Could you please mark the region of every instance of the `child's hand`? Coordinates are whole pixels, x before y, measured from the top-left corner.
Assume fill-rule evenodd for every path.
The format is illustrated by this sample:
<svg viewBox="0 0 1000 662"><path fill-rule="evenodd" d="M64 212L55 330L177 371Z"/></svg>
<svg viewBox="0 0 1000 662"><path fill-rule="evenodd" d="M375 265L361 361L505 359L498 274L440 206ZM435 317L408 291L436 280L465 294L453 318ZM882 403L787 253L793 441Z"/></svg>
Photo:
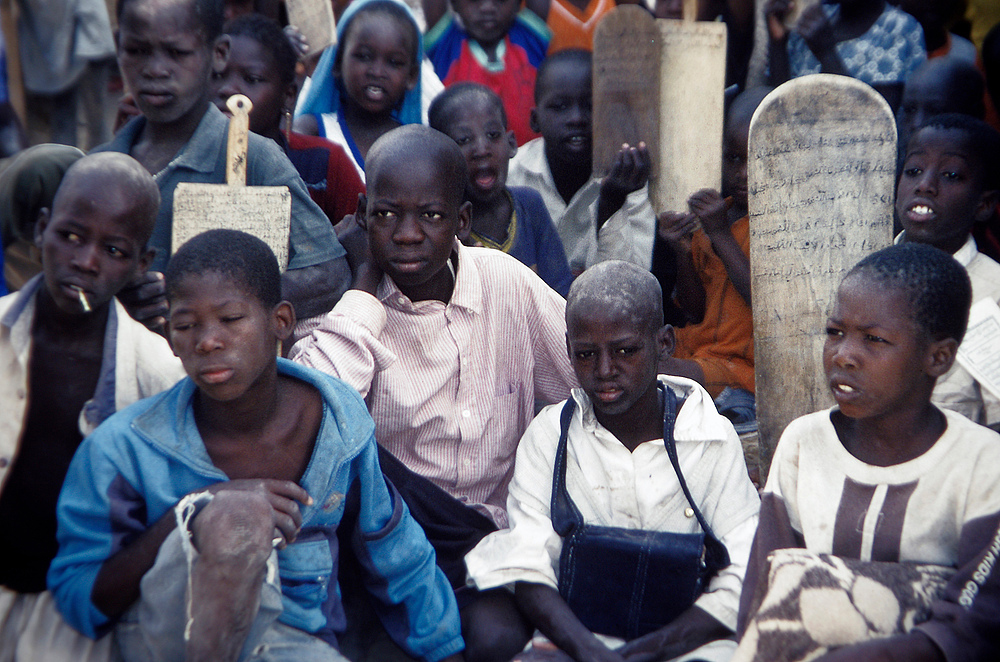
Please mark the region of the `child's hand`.
<svg viewBox="0 0 1000 662"><path fill-rule="evenodd" d="M771 39L775 41L782 41L788 36L788 30L785 24L785 18L791 10L793 6L794 0L767 0L764 9L769 34Z"/></svg>
<svg viewBox="0 0 1000 662"><path fill-rule="evenodd" d="M640 189L647 183L650 169L650 160L647 148L644 142L640 142L638 146L634 148L624 143L616 158L608 174L602 182L602 193L625 195Z"/></svg>
<svg viewBox="0 0 1000 662"><path fill-rule="evenodd" d="M825 54L833 50L837 42L829 19L820 2L805 9L799 19L795 29L802 37L812 52L820 59Z"/></svg>
<svg viewBox="0 0 1000 662"><path fill-rule="evenodd" d="M228 490L241 490L258 492L271 504L274 527L283 539L278 547L282 548L295 541L303 520L298 504L312 505L313 501L309 494L299 485L291 481L271 479L248 479L222 482L211 486L206 490L213 494Z"/></svg>
<svg viewBox="0 0 1000 662"><path fill-rule="evenodd" d="M119 291L117 296L119 300L125 307L131 317L145 326L152 331L160 333L166 322L166 318L169 312L169 306L166 300L164 275L160 272L154 271L149 271L127 285Z"/></svg>
<svg viewBox="0 0 1000 662"><path fill-rule="evenodd" d="M698 227L698 217L691 213L673 212L662 212L657 218L659 236L677 253L688 254L691 250L691 236Z"/></svg>
<svg viewBox="0 0 1000 662"><path fill-rule="evenodd" d="M306 37L296 26L288 25L283 28L283 32L300 60L304 59L310 53L310 46Z"/></svg>
<svg viewBox="0 0 1000 662"><path fill-rule="evenodd" d="M357 222L355 214L349 214L334 226L335 233L347 252L347 260L352 272L353 278L352 289L361 290L373 295L382 276L382 272L372 257L366 232Z"/></svg>
<svg viewBox="0 0 1000 662"><path fill-rule="evenodd" d="M712 189L702 189L691 196L688 201L690 211L700 219L702 229L709 235L728 229L729 225L727 217L727 211L731 205L731 201L727 202L720 193Z"/></svg>

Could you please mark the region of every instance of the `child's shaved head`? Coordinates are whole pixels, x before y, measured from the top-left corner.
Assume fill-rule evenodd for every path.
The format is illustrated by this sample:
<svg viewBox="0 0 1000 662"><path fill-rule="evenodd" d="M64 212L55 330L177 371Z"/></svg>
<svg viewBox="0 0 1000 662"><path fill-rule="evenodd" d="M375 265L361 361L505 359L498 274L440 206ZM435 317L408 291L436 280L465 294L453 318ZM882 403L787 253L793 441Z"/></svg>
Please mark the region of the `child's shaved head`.
<svg viewBox="0 0 1000 662"><path fill-rule="evenodd" d="M133 221L130 225L136 239L144 246L152 234L161 201L159 189L150 173L136 160L125 154L114 152L103 152L85 156L76 161L66 172L52 202L53 211L68 202L69 196L77 196L84 192L105 190L113 186L121 191L125 198L131 201Z"/></svg>
<svg viewBox="0 0 1000 662"><path fill-rule="evenodd" d="M629 262L614 260L599 263L588 269L573 282L567 297L566 314L567 326L571 327L576 315L587 315L588 311L598 308L609 314L627 318L637 327L654 333L664 325L661 288L655 277L649 272Z"/></svg>
<svg viewBox="0 0 1000 662"><path fill-rule="evenodd" d="M191 4L192 14L198 28L200 28L207 44L211 44L222 35L225 18L225 0L188 0ZM127 5L138 0L118 0L116 7L116 18L120 24Z"/></svg>
<svg viewBox="0 0 1000 662"><path fill-rule="evenodd" d="M377 180L381 169L385 167L397 169L424 159L434 163L446 189L454 193L455 204L459 206L463 202L468 173L465 159L456 143L443 133L423 125L409 124L395 129L385 134L374 143L367 156L365 164L366 177L370 191Z"/></svg>
<svg viewBox="0 0 1000 662"><path fill-rule="evenodd" d="M453 121L456 109L474 102L482 102L494 107L505 130L508 126L508 118L501 99L498 95L488 88L478 83L465 81L449 86L434 99L428 110L428 124L436 130L447 133Z"/></svg>

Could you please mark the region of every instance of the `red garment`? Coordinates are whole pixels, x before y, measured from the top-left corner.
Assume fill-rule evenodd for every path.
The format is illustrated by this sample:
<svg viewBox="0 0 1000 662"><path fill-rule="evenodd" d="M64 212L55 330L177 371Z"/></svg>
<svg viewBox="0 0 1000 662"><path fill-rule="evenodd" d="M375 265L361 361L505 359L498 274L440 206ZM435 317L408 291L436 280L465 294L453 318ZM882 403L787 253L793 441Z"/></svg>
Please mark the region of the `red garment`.
<svg viewBox="0 0 1000 662"><path fill-rule="evenodd" d="M457 82L464 81L479 83L489 88L501 98L508 117L508 128L514 132L518 146L540 136L530 128L530 113L534 105L534 89L536 77L536 68L529 60L528 54L521 45L512 43L510 36L505 36L505 53L503 70L495 72L488 71L479 64L470 49L468 41L463 42L460 55L451 65L446 76L442 82L447 87Z"/></svg>
<svg viewBox="0 0 1000 662"><path fill-rule="evenodd" d="M291 132L288 136L288 145L286 153L305 183L311 197L327 216L332 223L336 225L344 216L357 212L358 196L366 192L366 188L350 158L339 145L319 136L312 136Z"/></svg>

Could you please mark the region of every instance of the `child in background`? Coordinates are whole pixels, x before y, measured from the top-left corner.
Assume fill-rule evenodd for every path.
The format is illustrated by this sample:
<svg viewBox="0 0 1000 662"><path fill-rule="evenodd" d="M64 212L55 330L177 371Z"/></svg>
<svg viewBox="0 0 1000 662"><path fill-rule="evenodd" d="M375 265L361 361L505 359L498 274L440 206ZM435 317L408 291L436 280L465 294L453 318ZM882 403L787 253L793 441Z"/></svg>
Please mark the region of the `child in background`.
<svg viewBox="0 0 1000 662"><path fill-rule="evenodd" d="M430 662L461 659L462 642L454 599L423 533L379 469L372 421L355 389L337 380L276 357L275 346L289 335L295 323L294 309L281 299L278 263L266 243L234 230L213 230L194 237L177 251L166 270L171 344L189 376L169 391L143 401L105 422L80 448L71 466L59 504L59 553L48 579L64 616L89 637L114 627L125 660L215 660L253 659L346 661L336 650L337 635L346 627L336 577L339 557L338 532L362 562L366 583L389 629L410 655Z"/></svg>
<svg viewBox="0 0 1000 662"><path fill-rule="evenodd" d="M163 271L171 251L173 193L179 182L225 183L227 119L212 103L211 75L222 71L228 52L229 41L223 34L223 0L121 0L118 4L118 58L123 77L142 115L128 122L111 142L94 150L129 153L152 173L161 191L161 208L150 244L158 251L150 268ZM310 197L298 173L275 143L251 132L247 147L247 186L288 186L291 196L291 221L289 235L289 265L282 277L283 294L305 319L328 311L342 293L350 274L343 250L328 219ZM162 279L155 282L162 296Z"/></svg>
<svg viewBox="0 0 1000 662"><path fill-rule="evenodd" d="M344 147L351 156L363 180L368 150L379 137L401 125L421 122L421 65L424 55L421 33L410 9L401 0L353 0L337 24L337 45L325 50L295 111L295 130L310 135L318 135Z"/></svg>
<svg viewBox="0 0 1000 662"><path fill-rule="evenodd" d="M690 380L657 374L657 366L673 347L672 328L663 324L660 287L652 274L630 263L609 260L591 268L574 282L567 303L567 350L582 388L573 390L569 406L574 408L567 427L560 426L565 404L548 406L531 423L519 444L508 504L511 528L487 536L466 558L470 576L481 589L513 584L519 606L538 630L575 660L672 659L698 649L688 660L728 660L736 644L728 640L735 630L742 577L756 526L759 499L748 478L741 447L729 422L718 415L707 392ZM707 582L703 593L671 622L627 643L592 633L559 594L559 561L563 544L552 509L554 475L563 470L565 490L587 525L621 528L637 536L641 530L694 534L702 531L670 460L664 440L667 397L677 401L671 439L696 506L727 549L730 563ZM536 649L515 658L525 660L556 659ZM565 434L565 468L556 467L561 434ZM643 588L625 585L613 589L629 593ZM607 564L615 565L614 553L609 551Z"/></svg>
<svg viewBox="0 0 1000 662"><path fill-rule="evenodd" d="M960 113L980 119L984 118L984 79L974 64L955 58L935 58L925 62L918 67L906 82L897 116L899 158L901 162L905 154L908 143L915 129L934 116L945 113Z"/></svg>
<svg viewBox="0 0 1000 662"><path fill-rule="evenodd" d="M532 11L521 9L519 0L452 0L454 13L439 13L427 34L425 42L429 59L446 87L461 81L480 83L501 97L517 146L539 136L529 125L537 68L545 57L551 32ZM425 12L439 5L439 12L445 12L445 3L438 0L425 0Z"/></svg>
<svg viewBox="0 0 1000 662"><path fill-rule="evenodd" d="M1000 135L982 121L963 115L951 114L934 117L914 134L908 145L897 187L896 213L904 229L896 238L896 242L915 242L928 244L952 254L967 271L972 281L974 303L986 297L1000 302L1000 265L978 251L971 233L973 226L989 218L1000 199ZM962 413L973 421L992 426L1000 425L1000 401L976 381L966 370L956 363L937 383L932 399L935 404Z"/></svg>
<svg viewBox="0 0 1000 662"><path fill-rule="evenodd" d="M478 592L467 588L464 554L489 532L507 526L506 499L517 443L534 414L536 402L552 403L566 398L575 381L565 350L564 300L525 265L497 250L462 246L455 236L468 232L471 204L464 199L469 177L464 156L453 140L429 127L411 125L392 131L377 142L368 163L368 192L356 215L366 234L368 255L355 258L354 286L311 334L292 347L292 359L343 378L363 394L375 420L382 470L402 494L437 552L437 560L457 592L468 661L506 661L523 648L531 633L505 590Z"/></svg>
<svg viewBox="0 0 1000 662"><path fill-rule="evenodd" d="M506 187L509 160L517 151L512 132L507 129L507 116L500 98L489 89L474 83L459 83L447 89L434 100L429 112L429 125L454 139L465 156L470 179L466 186L466 199L472 202L472 219L469 239L476 244L500 250L511 255L533 269L542 279L563 296L567 294L572 280L561 242L538 192L525 187Z"/></svg>
<svg viewBox="0 0 1000 662"><path fill-rule="evenodd" d="M926 57L922 28L913 17L883 0L836 0L828 4L818 2L804 10L792 31L783 22L794 0L768 0L764 8L770 40L769 50L770 83L776 86L792 78L819 72L851 76L869 84L883 95L894 112L898 109L904 83Z"/></svg>
<svg viewBox="0 0 1000 662"><path fill-rule="evenodd" d="M754 372L753 320L751 309L747 169L749 127L752 114L771 88L753 88L737 97L729 108L725 124L722 193L707 189L695 193L689 200L690 213L665 212L659 216L659 235L674 251L677 263L676 300L689 317L690 324L677 330L677 350L661 367L664 372L691 378L700 383L717 399L725 388L738 390L738 395L747 411L737 423L753 422Z"/></svg>
<svg viewBox="0 0 1000 662"><path fill-rule="evenodd" d="M823 364L836 407L798 418L786 428L777 446L762 499L760 519L741 597L740 632L744 632L767 578L763 573L766 556L775 549L796 548L863 561L942 565L956 569L941 598L932 603L929 618L906 634L845 646L815 660L823 662L977 660L998 659L996 615L1000 609L1000 573L995 564L995 549L1000 531L1000 436L953 412L939 409L930 401L937 379L949 371L966 328L971 295L968 276L953 258L930 246L902 244L874 253L857 264L842 281L827 326Z"/></svg>
<svg viewBox="0 0 1000 662"><path fill-rule="evenodd" d="M108 661L111 647L110 637L92 643L63 622L46 587L46 574L56 553L56 502L73 455L83 438L117 410L172 386L184 373L165 340L132 320L115 298L116 293L145 270L153 254L145 245L154 227L160 193L148 172L132 158L122 154L100 154L79 158L66 172L49 206L42 209L34 231L44 270L16 292L0 299L0 361L4 376L0 381L0 523L6 535L0 537L0 658L7 660L44 660L48 662Z"/></svg>
<svg viewBox="0 0 1000 662"><path fill-rule="evenodd" d="M296 54L284 32L272 21L258 14L250 14L226 23L225 32L230 38L229 55L223 72L212 75L216 106L227 113L226 101L234 94L245 94L251 101L250 130L275 141L284 151L302 178L312 198L334 224L355 211L359 194L364 193L364 186L351 158L347 156L342 147L322 138L293 132L281 133L282 117L290 119L297 92L295 78Z"/></svg>
<svg viewBox="0 0 1000 662"><path fill-rule="evenodd" d="M609 259L623 259L649 270L656 219L648 198L647 182L650 164L648 153L643 143L636 147L623 146L607 176L602 179L592 176L592 59L589 51L567 50L548 57L539 69L534 94L535 107L531 112L531 124L542 136L524 145L510 162L509 185L534 188L541 195L561 239L571 271L575 276L597 262Z"/></svg>

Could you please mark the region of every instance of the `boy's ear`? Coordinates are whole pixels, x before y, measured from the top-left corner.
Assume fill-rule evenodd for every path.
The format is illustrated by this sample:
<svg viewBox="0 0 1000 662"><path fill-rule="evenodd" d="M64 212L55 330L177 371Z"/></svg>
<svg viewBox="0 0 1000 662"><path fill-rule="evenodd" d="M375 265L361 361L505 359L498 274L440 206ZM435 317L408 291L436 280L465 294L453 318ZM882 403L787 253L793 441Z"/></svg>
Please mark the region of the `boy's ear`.
<svg viewBox="0 0 1000 662"><path fill-rule="evenodd" d="M34 234L33 238L36 247L41 251L42 245L42 237L50 219L50 212L49 208L40 208L34 229Z"/></svg>
<svg viewBox="0 0 1000 662"><path fill-rule="evenodd" d="M957 340L953 338L945 338L930 343L927 349L925 364L925 372L936 379L947 373L951 368L955 361L959 344Z"/></svg>
<svg viewBox="0 0 1000 662"><path fill-rule="evenodd" d="M358 198L358 204L355 216L355 221L361 229L367 232L367 220L366 216L367 200L366 194L362 193L359 193Z"/></svg>
<svg viewBox="0 0 1000 662"><path fill-rule="evenodd" d="M292 82L286 87L285 94L285 102L283 107L283 111L290 113L294 112L298 91L298 87L296 83ZM287 130L291 130L290 125Z"/></svg>
<svg viewBox="0 0 1000 662"><path fill-rule="evenodd" d="M1000 190L987 190L982 193L974 213L975 223L983 223L989 220L996 211L998 203L1000 203Z"/></svg>
<svg viewBox="0 0 1000 662"><path fill-rule="evenodd" d="M666 324L656 332L656 338L658 353L658 358L660 361L672 357L674 351L676 346L676 337L674 329L670 324Z"/></svg>
<svg viewBox="0 0 1000 662"><path fill-rule="evenodd" d="M541 134L540 126L537 117L537 108L533 107L530 112L529 119L529 126L532 131L536 133Z"/></svg>
<svg viewBox="0 0 1000 662"><path fill-rule="evenodd" d="M516 154L518 149L517 144L516 138L512 130L507 130L506 136L509 148L508 158L513 158Z"/></svg>
<svg viewBox="0 0 1000 662"><path fill-rule="evenodd" d="M292 304L287 301L281 301L273 308L271 313L272 329L277 340L284 342L291 334L296 322L296 316Z"/></svg>
<svg viewBox="0 0 1000 662"><path fill-rule="evenodd" d="M469 201L464 201L458 209L458 224L456 228L456 235L461 239L463 236L467 238L471 229L471 221L472 203Z"/></svg>
<svg viewBox="0 0 1000 662"><path fill-rule="evenodd" d="M214 73L221 74L225 69L227 63L231 43L228 35L221 35L215 42L212 49L212 69Z"/></svg>
<svg viewBox="0 0 1000 662"><path fill-rule="evenodd" d="M151 264L156 253L155 249L145 246L137 261L136 267L133 276L133 280L134 280L145 274Z"/></svg>

